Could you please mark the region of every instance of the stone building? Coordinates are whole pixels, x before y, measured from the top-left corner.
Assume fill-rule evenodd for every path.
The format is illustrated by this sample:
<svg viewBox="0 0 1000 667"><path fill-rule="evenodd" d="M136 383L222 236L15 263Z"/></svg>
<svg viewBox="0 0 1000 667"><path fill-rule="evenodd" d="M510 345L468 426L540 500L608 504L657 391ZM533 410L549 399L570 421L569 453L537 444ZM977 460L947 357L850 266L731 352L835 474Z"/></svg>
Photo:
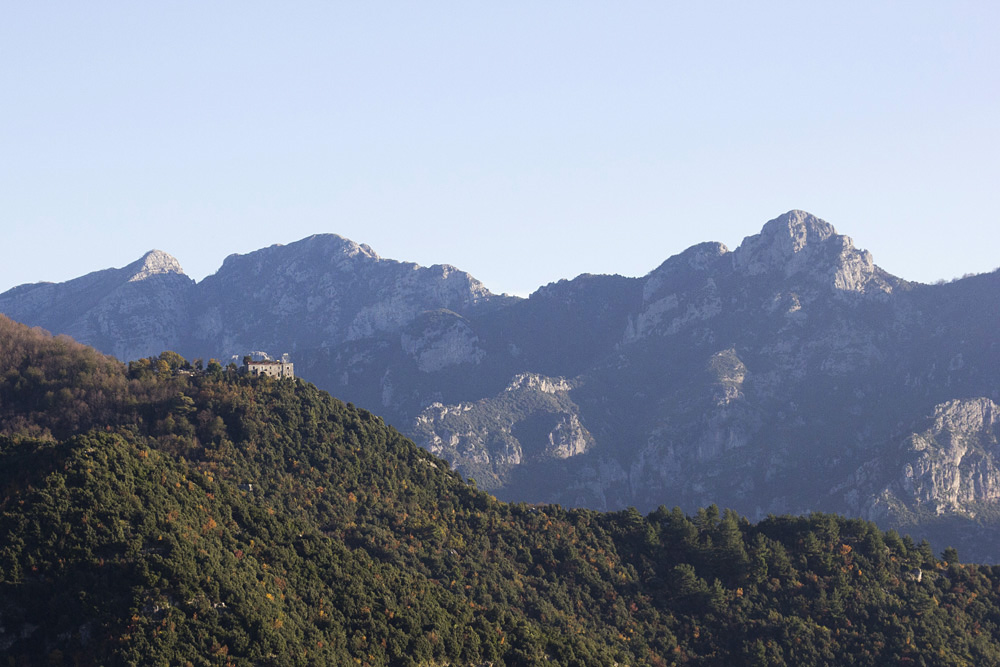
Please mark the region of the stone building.
<svg viewBox="0 0 1000 667"><path fill-rule="evenodd" d="M280 361L270 360L245 360L244 371L251 375L262 375L277 378L294 378L294 364L284 359Z"/></svg>

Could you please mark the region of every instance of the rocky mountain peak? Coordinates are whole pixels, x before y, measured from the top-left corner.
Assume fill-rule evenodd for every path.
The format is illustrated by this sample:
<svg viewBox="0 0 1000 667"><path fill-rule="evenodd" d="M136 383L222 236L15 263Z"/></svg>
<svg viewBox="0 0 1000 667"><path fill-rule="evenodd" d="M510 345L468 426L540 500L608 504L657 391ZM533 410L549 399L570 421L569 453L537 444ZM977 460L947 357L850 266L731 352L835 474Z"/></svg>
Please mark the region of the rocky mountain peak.
<svg viewBox="0 0 1000 667"><path fill-rule="evenodd" d="M325 234L317 234L306 238L294 245L302 244L302 246L319 248L330 254L336 254L348 257L355 257L359 256L369 259L378 261L382 259L368 244L360 244L336 234L327 233Z"/></svg>
<svg viewBox="0 0 1000 667"><path fill-rule="evenodd" d="M808 244L820 243L836 235L836 231L832 225L823 220L818 218L807 212L799 210L792 210L768 222L763 226L760 236L781 247L785 248L786 252L797 252L801 250Z"/></svg>
<svg viewBox="0 0 1000 667"><path fill-rule="evenodd" d="M224 275L229 272L236 271L250 267L257 272L262 271L265 265L272 269L276 266L294 267L298 265L316 267L331 267L350 272L358 259L376 262L384 261L372 248L365 244L360 244L336 234L327 233L313 235L287 245L276 244L245 254L235 253L226 257L219 272Z"/></svg>
<svg viewBox="0 0 1000 667"><path fill-rule="evenodd" d="M697 274L709 272L718 267L719 259L730 253L725 245L717 242L704 242L690 247L682 252L669 258L646 276L643 291L643 301L648 302L656 298L666 286L677 290L676 279L685 277L689 279ZM696 280L701 283L702 279L700 275Z"/></svg>
<svg viewBox="0 0 1000 667"><path fill-rule="evenodd" d="M665 276L674 273L692 271L703 271L711 269L718 258L729 253L728 249L724 244L716 242L703 242L690 247L682 252L667 259L658 267L649 273L652 275Z"/></svg>
<svg viewBox="0 0 1000 667"><path fill-rule="evenodd" d="M854 247L850 239L837 235L832 225L803 211L793 210L766 223L759 234L745 238L733 254L734 264L738 270L751 275L757 275L782 269L788 276L810 260L832 239L847 247Z"/></svg>
<svg viewBox="0 0 1000 667"><path fill-rule="evenodd" d="M174 273L184 275L183 270L178 260L167 253L154 249L146 253L143 257L124 268L125 273L130 275L129 282L136 282L144 280L156 275Z"/></svg>
<svg viewBox="0 0 1000 667"><path fill-rule="evenodd" d="M852 239L837 233L832 225L804 211L793 210L766 223L759 234L745 238L739 247L732 253L734 269L742 274L752 276L771 274L786 280L798 274L811 282L839 292L857 292L886 293L891 291L892 287L875 265L868 251L855 249Z"/></svg>

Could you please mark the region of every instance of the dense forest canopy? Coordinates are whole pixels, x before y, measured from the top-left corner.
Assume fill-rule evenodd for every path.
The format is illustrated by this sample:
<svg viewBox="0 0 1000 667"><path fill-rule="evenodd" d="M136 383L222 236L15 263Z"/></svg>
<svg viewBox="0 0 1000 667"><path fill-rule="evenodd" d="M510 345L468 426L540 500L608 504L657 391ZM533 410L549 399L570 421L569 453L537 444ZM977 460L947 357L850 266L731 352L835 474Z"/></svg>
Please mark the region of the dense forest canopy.
<svg viewBox="0 0 1000 667"><path fill-rule="evenodd" d="M771 517L756 524L711 505L692 515L663 507L645 516L632 509L611 514L497 502L368 412L344 404L304 381L246 377L211 360L205 367L170 352L126 366L75 343L0 318L0 653L7 664L314 665L820 665L1000 665L1000 569L961 563L953 549L936 558L928 546L865 522L826 515Z"/></svg>

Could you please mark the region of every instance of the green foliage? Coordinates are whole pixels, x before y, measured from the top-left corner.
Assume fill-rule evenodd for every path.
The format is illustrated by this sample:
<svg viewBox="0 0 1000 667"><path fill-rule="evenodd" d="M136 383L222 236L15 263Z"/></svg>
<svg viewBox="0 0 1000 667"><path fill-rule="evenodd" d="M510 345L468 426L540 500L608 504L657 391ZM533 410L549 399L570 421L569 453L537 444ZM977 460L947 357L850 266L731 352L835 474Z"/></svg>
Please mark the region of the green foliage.
<svg viewBox="0 0 1000 667"><path fill-rule="evenodd" d="M693 517L662 507L645 517L633 509L611 514L497 502L376 418L300 381L240 377L211 360L204 373L169 353L126 368L76 345L0 320L4 365L0 367L0 648L10 664L181 664L452 665L895 664L1000 665L995 637L1000 635L1000 570L959 563L956 552L940 563L924 545L860 521L825 515L773 517L754 525L730 511L708 506ZM72 416L54 414L46 405L70 406Z"/></svg>

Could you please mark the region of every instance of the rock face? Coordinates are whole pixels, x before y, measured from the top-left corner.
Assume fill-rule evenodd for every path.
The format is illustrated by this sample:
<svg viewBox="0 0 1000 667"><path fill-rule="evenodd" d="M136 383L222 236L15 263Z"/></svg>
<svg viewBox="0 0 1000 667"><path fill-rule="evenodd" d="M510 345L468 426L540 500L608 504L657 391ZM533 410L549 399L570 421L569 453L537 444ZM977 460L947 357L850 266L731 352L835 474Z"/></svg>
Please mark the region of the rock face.
<svg viewBox="0 0 1000 667"><path fill-rule="evenodd" d="M896 461L877 459L873 465L886 469L884 488L877 490L865 508L867 515L877 517L881 514L898 513L904 509L914 516L929 513L938 516L951 513L964 513L974 519L978 508L990 506L1000 500L1000 414L996 403L986 398L952 400L936 406L927 428L904 437Z"/></svg>
<svg viewBox="0 0 1000 667"><path fill-rule="evenodd" d="M169 256L155 252L124 269L102 271L59 285L26 285L0 295L0 313L71 336L127 360L172 348L185 356L222 359L254 350L292 353L297 373L344 399L375 411L502 498L589 506L600 509L681 505L686 511L714 502L758 519L767 513L829 511L874 518L884 525L960 544L970 556L1000 561L1000 541L986 540L980 527L1000 520L1000 476L995 458L1000 375L1000 272L933 286L913 284L887 274L833 226L805 212L792 211L769 222L732 252L719 243L703 243L670 258L643 278L585 275L542 287L527 299L493 295L470 275L449 266L428 267L382 259L371 248L328 234L229 258L216 274L195 285Z"/></svg>
<svg viewBox="0 0 1000 667"><path fill-rule="evenodd" d="M524 373L516 376L499 395L472 403L447 406L437 402L430 405L418 415L412 432L415 438L433 453L445 458L487 487L499 487L514 467L553 460L562 460L585 453L594 443L594 439L580 421L579 410L570 397L572 385L562 378L550 378L530 373Z"/></svg>

